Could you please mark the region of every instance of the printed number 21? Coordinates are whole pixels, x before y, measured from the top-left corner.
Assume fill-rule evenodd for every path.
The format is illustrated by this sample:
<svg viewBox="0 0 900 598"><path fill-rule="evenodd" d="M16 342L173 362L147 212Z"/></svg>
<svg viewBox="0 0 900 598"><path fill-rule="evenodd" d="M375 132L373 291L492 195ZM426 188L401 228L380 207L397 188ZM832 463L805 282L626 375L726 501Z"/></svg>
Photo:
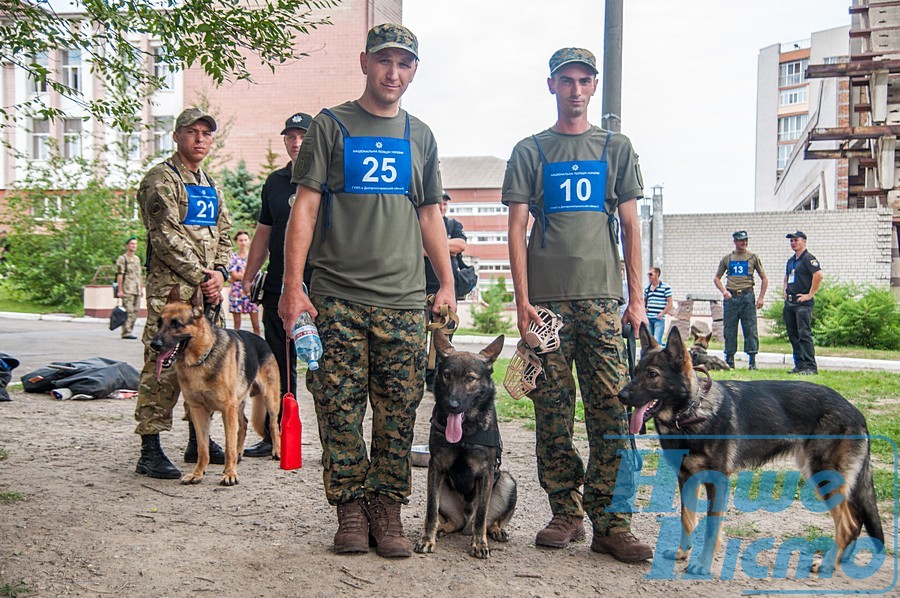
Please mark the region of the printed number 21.
<svg viewBox="0 0 900 598"><path fill-rule="evenodd" d="M198 200L197 204L200 209L197 215L198 218L209 219L211 220L215 218L215 204L211 201L207 202L202 200ZM207 215L207 208L209 211L209 215Z"/></svg>
<svg viewBox="0 0 900 598"><path fill-rule="evenodd" d="M394 166L395 158L383 158L380 167L381 173L380 180L386 183L390 183L395 181L397 176L397 172ZM363 166L370 166L369 170L363 178L363 182L371 183L375 183L379 182L379 177L375 176L379 169L379 164L377 158L369 156L363 160Z"/></svg>
<svg viewBox="0 0 900 598"><path fill-rule="evenodd" d="M575 190L577 199L583 202L588 200L591 195L591 184L589 179L585 178L579 178L576 183ZM566 179L560 186L560 188L565 190L565 201L568 202L571 200L571 179Z"/></svg>

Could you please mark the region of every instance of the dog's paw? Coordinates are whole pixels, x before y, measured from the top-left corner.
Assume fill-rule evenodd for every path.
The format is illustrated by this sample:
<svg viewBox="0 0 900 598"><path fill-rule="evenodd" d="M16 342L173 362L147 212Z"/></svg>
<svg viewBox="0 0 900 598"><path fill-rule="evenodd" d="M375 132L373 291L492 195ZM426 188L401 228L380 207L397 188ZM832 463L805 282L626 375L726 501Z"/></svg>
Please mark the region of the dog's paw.
<svg viewBox="0 0 900 598"><path fill-rule="evenodd" d="M504 543L509 541L509 534L505 529L501 528L498 528L489 530L489 534L492 539L499 542L504 542Z"/></svg>
<svg viewBox="0 0 900 598"><path fill-rule="evenodd" d="M422 554L429 554L434 552L436 544L435 540L431 539L421 538L414 547L414 552Z"/></svg>
<svg viewBox="0 0 900 598"><path fill-rule="evenodd" d="M670 549L659 551L660 555L664 558L668 560L678 561L682 561L687 560L690 554L690 549L685 550L679 547L677 550L672 550Z"/></svg>
<svg viewBox="0 0 900 598"><path fill-rule="evenodd" d="M181 478L181 484L185 485L192 484L200 484L203 478L203 474L192 473L186 475Z"/></svg>
<svg viewBox="0 0 900 598"><path fill-rule="evenodd" d="M686 567L685 573L687 576L696 577L710 577L710 567L703 565L695 563L691 563Z"/></svg>
<svg viewBox="0 0 900 598"><path fill-rule="evenodd" d="M486 541L482 543L480 542L475 542L470 546L469 553L473 557L481 559L485 559L489 558L490 554L490 549Z"/></svg>
<svg viewBox="0 0 900 598"><path fill-rule="evenodd" d="M227 474L223 476L220 485L228 487L238 485L239 482L236 474Z"/></svg>

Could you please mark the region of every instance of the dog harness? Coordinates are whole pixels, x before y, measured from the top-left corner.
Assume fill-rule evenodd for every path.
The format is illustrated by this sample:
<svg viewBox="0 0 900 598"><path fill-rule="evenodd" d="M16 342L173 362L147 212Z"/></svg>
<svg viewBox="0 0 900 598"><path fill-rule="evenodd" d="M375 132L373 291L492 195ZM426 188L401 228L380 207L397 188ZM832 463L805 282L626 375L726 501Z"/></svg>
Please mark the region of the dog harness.
<svg viewBox="0 0 900 598"><path fill-rule="evenodd" d="M206 172L203 173L209 186L205 186L185 183L178 169L166 162L167 166L177 175L185 188L188 198L187 212L181 224L196 226L216 226L219 212L219 201L217 192L211 180Z"/></svg>
<svg viewBox="0 0 900 598"><path fill-rule="evenodd" d="M340 189L331 189L326 182L322 184L322 199L324 210L324 216L322 225L323 241L332 225L332 202L335 194L340 193L367 195L405 195L415 210L416 206L411 195L412 169L412 160L410 140L410 120L407 112L403 139L388 137L353 137L337 116L328 109L324 109L320 112L333 119L340 127L344 143L343 154L344 186Z"/></svg>

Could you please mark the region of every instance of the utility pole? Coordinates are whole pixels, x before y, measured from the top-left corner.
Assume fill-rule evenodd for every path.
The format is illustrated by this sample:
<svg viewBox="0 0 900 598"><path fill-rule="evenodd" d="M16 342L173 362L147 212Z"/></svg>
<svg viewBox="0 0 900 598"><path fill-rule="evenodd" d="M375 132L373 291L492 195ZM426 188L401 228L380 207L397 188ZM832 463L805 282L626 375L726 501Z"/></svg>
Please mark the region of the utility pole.
<svg viewBox="0 0 900 598"><path fill-rule="evenodd" d="M623 31L623 0L605 0L604 46L603 67L603 75L602 118L601 125L604 129L615 132L621 132L622 47Z"/></svg>

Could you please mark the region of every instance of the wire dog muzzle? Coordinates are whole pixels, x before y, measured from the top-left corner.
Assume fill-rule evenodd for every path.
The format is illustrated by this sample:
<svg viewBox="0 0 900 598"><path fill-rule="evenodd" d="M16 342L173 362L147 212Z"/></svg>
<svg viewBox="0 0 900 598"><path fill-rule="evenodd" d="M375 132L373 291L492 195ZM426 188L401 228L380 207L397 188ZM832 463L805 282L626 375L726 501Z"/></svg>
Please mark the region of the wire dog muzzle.
<svg viewBox="0 0 900 598"><path fill-rule="evenodd" d="M543 372L541 361L535 352L526 344L524 340L520 340L517 346L515 354L511 359L503 383L504 387L513 399L518 400L524 397L530 392L536 388L538 378Z"/></svg>
<svg viewBox="0 0 900 598"><path fill-rule="evenodd" d="M543 307L538 306L536 309L541 320L540 326L532 320L525 334L524 339L530 348L537 354L542 354L558 350L560 346L560 342L559 331L563 325L563 321L561 316Z"/></svg>

